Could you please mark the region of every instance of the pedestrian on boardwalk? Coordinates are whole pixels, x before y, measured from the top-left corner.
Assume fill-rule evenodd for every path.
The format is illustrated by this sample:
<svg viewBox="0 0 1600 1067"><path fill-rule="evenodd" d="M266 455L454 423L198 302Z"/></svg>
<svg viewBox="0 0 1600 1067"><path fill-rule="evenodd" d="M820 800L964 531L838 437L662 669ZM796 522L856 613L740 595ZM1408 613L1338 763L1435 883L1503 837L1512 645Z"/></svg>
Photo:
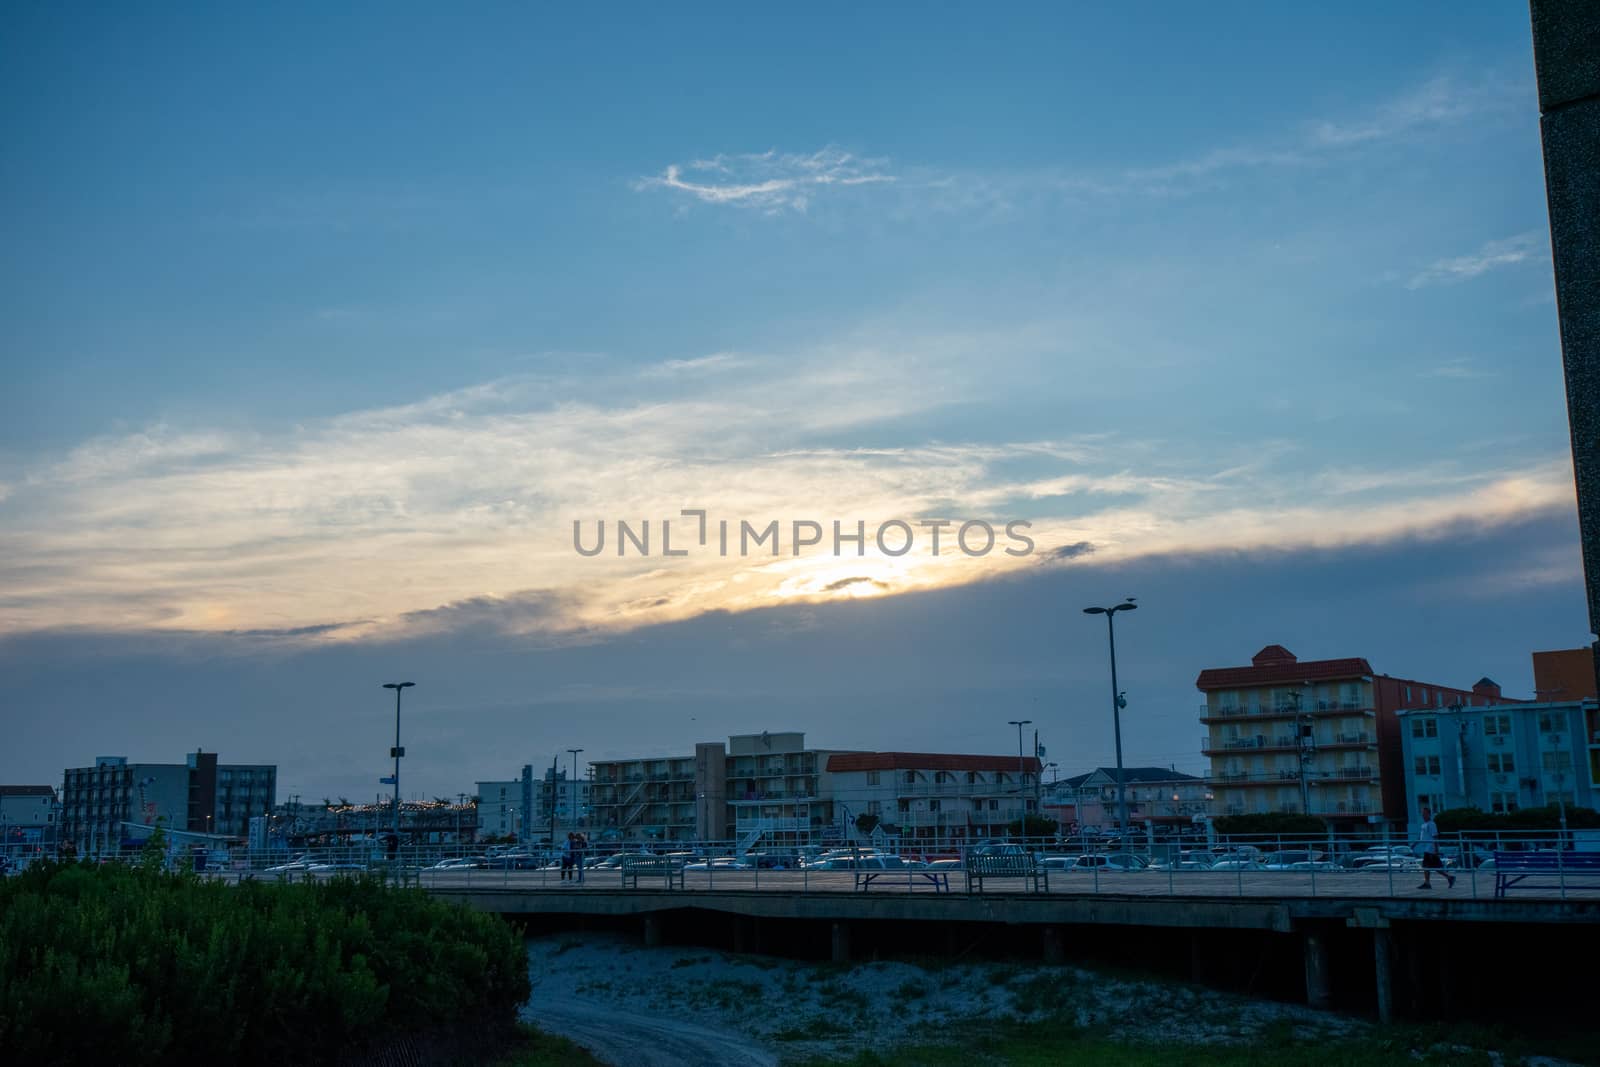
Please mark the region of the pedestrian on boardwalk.
<svg viewBox="0 0 1600 1067"><path fill-rule="evenodd" d="M576 846L573 833L569 832L562 847L561 866L561 880L565 881L571 878Z"/></svg>
<svg viewBox="0 0 1600 1067"><path fill-rule="evenodd" d="M585 863L589 844L587 838L583 833L579 832L574 839L574 856L576 871L576 880L581 883L585 881Z"/></svg>
<svg viewBox="0 0 1600 1067"><path fill-rule="evenodd" d="M1418 889L1432 889L1431 878L1434 870L1438 870L1452 889L1455 881L1454 876L1444 869L1437 842L1438 830L1430 808L1425 805L1420 808L1421 817L1420 842L1423 875L1424 879Z"/></svg>

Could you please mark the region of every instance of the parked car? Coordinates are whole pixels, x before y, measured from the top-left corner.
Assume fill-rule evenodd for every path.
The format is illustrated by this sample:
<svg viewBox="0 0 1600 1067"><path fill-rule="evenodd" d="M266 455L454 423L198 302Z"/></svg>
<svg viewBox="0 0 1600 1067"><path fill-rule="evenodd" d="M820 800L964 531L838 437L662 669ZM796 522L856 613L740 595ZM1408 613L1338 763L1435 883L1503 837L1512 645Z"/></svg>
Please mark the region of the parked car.
<svg viewBox="0 0 1600 1067"><path fill-rule="evenodd" d="M755 869L752 864L734 857L717 857L712 859L687 863L684 867L684 871L700 871L704 872L725 871L747 871Z"/></svg>
<svg viewBox="0 0 1600 1067"><path fill-rule="evenodd" d="M1262 859L1262 865L1266 870L1281 871L1314 871L1321 872L1338 871L1343 869L1335 862L1328 860L1323 852L1312 850L1283 850L1265 855Z"/></svg>
<svg viewBox="0 0 1600 1067"><path fill-rule="evenodd" d="M1258 855L1238 853L1227 853L1219 856L1213 861L1209 870L1221 872L1258 871L1265 869Z"/></svg>
<svg viewBox="0 0 1600 1067"><path fill-rule="evenodd" d="M1072 865L1063 869L1075 871L1093 871L1097 869L1102 871L1125 872L1142 871L1148 869L1148 864L1144 858L1130 853L1087 853L1074 857Z"/></svg>
<svg viewBox="0 0 1600 1067"><path fill-rule="evenodd" d="M330 873L343 873L367 870L367 865L349 861L330 861L311 865L306 869L311 873L323 874Z"/></svg>
<svg viewBox="0 0 1600 1067"><path fill-rule="evenodd" d="M1169 859L1150 863L1151 869L1161 871L1198 871L1211 870L1217 857L1212 852L1201 850L1187 850L1180 852L1176 859Z"/></svg>
<svg viewBox="0 0 1600 1067"><path fill-rule="evenodd" d="M300 872L307 870L312 865L312 861L304 854L284 863L265 868L264 873L278 874Z"/></svg>

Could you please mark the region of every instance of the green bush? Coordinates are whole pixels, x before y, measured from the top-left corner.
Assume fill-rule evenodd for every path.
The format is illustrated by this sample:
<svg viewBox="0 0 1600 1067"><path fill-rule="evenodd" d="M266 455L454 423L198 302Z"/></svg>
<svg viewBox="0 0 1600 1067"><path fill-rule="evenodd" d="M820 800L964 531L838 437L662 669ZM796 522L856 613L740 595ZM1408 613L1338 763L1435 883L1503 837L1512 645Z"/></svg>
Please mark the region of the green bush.
<svg viewBox="0 0 1600 1067"><path fill-rule="evenodd" d="M1561 811L1559 805L1549 805L1544 807L1524 808L1506 813L1490 813L1474 807L1450 809L1436 814L1436 823L1442 834L1464 831L1498 831L1504 833L1539 830L1555 830L1561 827ZM1600 828L1600 814L1593 809L1568 805L1565 810L1568 829L1587 829Z"/></svg>
<svg viewBox="0 0 1600 1067"><path fill-rule="evenodd" d="M11 1061L44 1064L103 1062L130 1064L206 1061L234 1064L326 1062L404 1037L464 1025L509 1027L530 990L523 947L517 932L499 920L370 879L285 884L250 882L233 885L145 867L38 865L0 884L0 1046Z"/></svg>
<svg viewBox="0 0 1600 1067"><path fill-rule="evenodd" d="M1217 833L1228 835L1263 835L1308 836L1321 835L1327 832L1326 822L1317 817L1300 813L1271 812L1238 815L1220 816L1212 821Z"/></svg>

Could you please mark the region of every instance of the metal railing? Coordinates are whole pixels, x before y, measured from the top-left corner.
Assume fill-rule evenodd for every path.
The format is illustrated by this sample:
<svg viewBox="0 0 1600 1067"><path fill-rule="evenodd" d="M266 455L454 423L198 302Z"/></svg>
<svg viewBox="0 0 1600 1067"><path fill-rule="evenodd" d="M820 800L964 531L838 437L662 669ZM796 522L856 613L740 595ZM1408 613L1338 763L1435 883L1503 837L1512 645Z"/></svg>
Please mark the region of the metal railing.
<svg viewBox="0 0 1600 1067"><path fill-rule="evenodd" d="M1586 842L1553 831L1527 834L1465 833L1443 835L1437 842L1441 866L1432 870L1428 889L1422 889L1423 859L1419 843L1379 833L1361 835L1188 837L1139 835L1122 843L1109 834L951 845L900 838L897 849L855 845L756 848L741 854L733 842L600 843L585 855L582 872L547 848L496 850L453 845L407 845L392 853L365 844L296 851L211 850L204 855L176 852L170 862L193 867L201 877L289 881L366 875L430 891L623 891L623 855L665 856L684 868L682 890L695 891L857 892L857 869L873 873L869 892L964 892L966 871L976 849L1003 854L1029 853L1045 871L1049 885L986 877L988 892L1047 892L1054 895L1194 896L1383 898L1420 896L1493 901L1497 896L1496 854L1539 854L1542 870L1509 889L1507 898L1600 898L1600 876ZM130 848L85 858L84 862L140 863L144 853ZM642 877L638 890L657 893L664 888Z"/></svg>

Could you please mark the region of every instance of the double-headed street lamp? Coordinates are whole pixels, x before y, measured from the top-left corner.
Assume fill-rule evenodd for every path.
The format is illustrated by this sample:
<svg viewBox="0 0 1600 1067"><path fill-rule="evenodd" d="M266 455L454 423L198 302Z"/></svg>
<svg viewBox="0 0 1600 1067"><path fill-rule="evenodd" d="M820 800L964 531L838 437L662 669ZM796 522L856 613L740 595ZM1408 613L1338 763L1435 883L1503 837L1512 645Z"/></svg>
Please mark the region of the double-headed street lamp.
<svg viewBox="0 0 1600 1067"><path fill-rule="evenodd" d="M384 683L382 687L395 690L396 700L396 717L395 740L391 753L394 763L393 786L393 805L395 845L398 849L400 837L401 820L400 807L400 758L405 754L400 742L401 700L401 691L405 688L412 687L415 683L407 681L399 683Z"/></svg>
<svg viewBox="0 0 1600 1067"><path fill-rule="evenodd" d="M1019 816L1020 836L1027 837L1025 789L1025 760L1023 752L1023 726L1031 724L1032 720L1008 720L1008 724L1017 726L1018 732L1019 767L1018 791L1020 812Z"/></svg>
<svg viewBox="0 0 1600 1067"><path fill-rule="evenodd" d="M1119 823L1119 841L1126 847L1128 816L1125 789L1120 728L1120 711L1126 702L1118 687L1116 668L1114 630L1114 615L1120 611L1137 609L1132 597L1112 607L1091 607L1083 609L1086 614L1103 614L1107 617L1110 655L1113 702L1113 711Z"/></svg>

